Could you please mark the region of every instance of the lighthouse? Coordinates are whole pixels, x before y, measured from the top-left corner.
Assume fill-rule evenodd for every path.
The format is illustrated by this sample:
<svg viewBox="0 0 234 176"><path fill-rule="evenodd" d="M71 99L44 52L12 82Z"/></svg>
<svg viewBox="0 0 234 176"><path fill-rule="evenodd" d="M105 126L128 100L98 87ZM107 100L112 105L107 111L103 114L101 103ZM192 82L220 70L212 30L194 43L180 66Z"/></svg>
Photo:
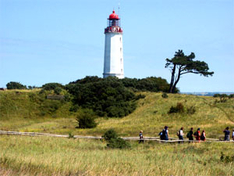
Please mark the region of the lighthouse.
<svg viewBox="0 0 234 176"><path fill-rule="evenodd" d="M114 10L113 13L109 15L108 22L108 26L106 27L104 32L105 36L105 42L104 61L104 68L103 77L105 78L109 76L114 76L120 78L124 78L123 56L123 43L122 36L123 32L120 26L120 19L118 15L117 15Z"/></svg>

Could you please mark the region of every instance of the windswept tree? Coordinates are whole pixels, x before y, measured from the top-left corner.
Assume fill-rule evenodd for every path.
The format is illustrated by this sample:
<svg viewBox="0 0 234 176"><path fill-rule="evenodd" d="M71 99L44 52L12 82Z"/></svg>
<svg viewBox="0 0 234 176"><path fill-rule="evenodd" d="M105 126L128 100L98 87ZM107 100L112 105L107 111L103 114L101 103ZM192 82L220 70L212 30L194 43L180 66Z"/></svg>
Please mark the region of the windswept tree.
<svg viewBox="0 0 234 176"><path fill-rule="evenodd" d="M194 60L195 56L195 55L192 51L190 55L185 55L183 51L184 50L178 50L178 52L175 52L175 54L173 58L171 59L166 59L167 64L166 62L165 68L169 68L171 71L171 79L169 91L170 93L174 93L176 89L176 86L180 79L182 75L190 73L196 74L200 74L202 76L207 76L205 77L211 76L215 73L213 72L208 72L209 68L207 63L203 61L198 61Z"/></svg>

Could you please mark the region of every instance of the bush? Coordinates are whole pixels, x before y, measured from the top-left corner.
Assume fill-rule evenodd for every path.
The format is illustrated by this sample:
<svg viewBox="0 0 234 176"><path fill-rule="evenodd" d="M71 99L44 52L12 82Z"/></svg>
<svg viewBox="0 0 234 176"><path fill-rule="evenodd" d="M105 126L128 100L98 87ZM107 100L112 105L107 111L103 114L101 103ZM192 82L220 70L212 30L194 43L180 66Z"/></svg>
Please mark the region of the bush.
<svg viewBox="0 0 234 176"><path fill-rule="evenodd" d="M175 113L184 113L185 112L185 108L183 104L181 103L177 103L177 106L173 107L175 106L171 106L170 110L169 110L168 114ZM190 106L186 108L186 113L189 114L193 114L197 111L196 110L195 106Z"/></svg>
<svg viewBox="0 0 234 176"><path fill-rule="evenodd" d="M54 90L58 87L62 89L65 87L61 84L59 83L48 83L46 84L45 84L42 86L43 90Z"/></svg>
<svg viewBox="0 0 234 176"><path fill-rule="evenodd" d="M118 137L118 136L115 130L113 129L108 129L110 130L106 131L102 137L107 141L110 141L112 139L117 139Z"/></svg>
<svg viewBox="0 0 234 176"><path fill-rule="evenodd" d="M196 111L195 107L193 106L191 106L187 108L187 114L194 114Z"/></svg>
<svg viewBox="0 0 234 176"><path fill-rule="evenodd" d="M221 154L220 160L223 162L229 163L230 162L234 162L234 155L232 156L225 156L222 151Z"/></svg>
<svg viewBox="0 0 234 176"><path fill-rule="evenodd" d="M230 94L229 97L229 99L234 98L234 94Z"/></svg>
<svg viewBox="0 0 234 176"><path fill-rule="evenodd" d="M171 107L168 113L183 113L184 111L184 105L181 103L177 103L177 106L173 107L175 106L171 106Z"/></svg>
<svg viewBox="0 0 234 176"><path fill-rule="evenodd" d="M83 79L78 80L70 83L66 85L66 89L69 93L73 95L73 104L85 108L91 109L99 116L104 117L102 116L113 117L122 117L126 116L131 113L136 109L136 101L146 96L139 94L137 97L133 92L136 91L144 91L159 92L157 91L167 92L170 86L165 79L154 77L150 77L142 79L138 79L134 78L134 79L129 78L119 79L115 77L108 77L103 79L96 77L88 76Z"/></svg>
<svg viewBox="0 0 234 176"><path fill-rule="evenodd" d="M95 121L96 116L94 115L93 111L89 110L81 110L77 113L80 113L78 114L76 119L78 123L78 127L76 128L93 128L97 126L97 123Z"/></svg>
<svg viewBox="0 0 234 176"><path fill-rule="evenodd" d="M54 93L58 95L62 92L62 88L61 87L57 87L54 89Z"/></svg>
<svg viewBox="0 0 234 176"><path fill-rule="evenodd" d="M220 99L220 101L215 101L218 103L223 103L227 101L227 97L228 98L232 97L227 95L228 94L214 94L213 98L214 96L215 98L219 97Z"/></svg>
<svg viewBox="0 0 234 176"><path fill-rule="evenodd" d="M168 98L167 92L166 94L165 91L162 95L162 98Z"/></svg>
<svg viewBox="0 0 234 176"><path fill-rule="evenodd" d="M99 81L93 82L84 83L80 83L72 84L67 85L67 88L69 92L73 95L73 104L75 104L83 108L85 108L92 109L98 116L119 117L123 117L129 114L135 110L136 108L135 98L136 96L130 90L126 89L122 83L116 78L114 78L110 77L110 78L103 79Z"/></svg>
<svg viewBox="0 0 234 176"><path fill-rule="evenodd" d="M112 148L118 148L120 149L129 148L131 147L129 143L121 138L117 136L119 135L117 134L114 129L111 129L106 132L105 133L102 137L107 141L108 141L107 147Z"/></svg>
<svg viewBox="0 0 234 176"><path fill-rule="evenodd" d="M42 116L46 115L47 114L51 115L55 114L58 109L62 106L62 102L58 101L49 100L45 100L42 102L41 103L39 108L41 113L39 114Z"/></svg>
<svg viewBox="0 0 234 176"><path fill-rule="evenodd" d="M26 86L21 84L22 83L16 82L9 82L9 84L8 82L6 86L7 88L8 89L27 89Z"/></svg>
<svg viewBox="0 0 234 176"><path fill-rule="evenodd" d="M142 99L143 99L147 96L140 94L138 95L137 95L135 99L137 100Z"/></svg>

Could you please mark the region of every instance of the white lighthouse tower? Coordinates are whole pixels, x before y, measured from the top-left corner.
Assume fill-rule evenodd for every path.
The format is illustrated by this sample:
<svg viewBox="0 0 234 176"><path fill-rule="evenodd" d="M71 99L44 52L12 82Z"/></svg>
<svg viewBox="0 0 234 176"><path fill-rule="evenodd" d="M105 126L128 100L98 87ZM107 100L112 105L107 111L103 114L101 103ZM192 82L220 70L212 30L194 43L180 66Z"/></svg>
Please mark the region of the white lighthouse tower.
<svg viewBox="0 0 234 176"><path fill-rule="evenodd" d="M114 76L120 78L124 78L123 56L123 47L122 34L123 32L120 26L120 19L114 10L113 13L109 15L107 28L105 28L105 43L104 62L104 70L103 77L105 78L109 76Z"/></svg>

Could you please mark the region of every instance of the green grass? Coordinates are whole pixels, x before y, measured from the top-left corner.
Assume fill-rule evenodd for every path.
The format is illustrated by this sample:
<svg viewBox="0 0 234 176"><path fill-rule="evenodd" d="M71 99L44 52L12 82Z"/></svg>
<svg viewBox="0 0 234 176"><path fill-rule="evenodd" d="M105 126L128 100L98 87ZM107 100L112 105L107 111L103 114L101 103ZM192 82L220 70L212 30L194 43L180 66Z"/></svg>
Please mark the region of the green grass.
<svg viewBox="0 0 234 176"><path fill-rule="evenodd" d="M131 149L120 150L116 149L107 149L105 142L98 140L92 140L44 137L10 136L0 136L0 175L97 175L234 175L234 162L222 162L220 159L222 151L225 156L232 157L234 148L233 143L206 143L162 144L154 142L150 142L140 145L136 142L131 142ZM52 100L46 100L44 94L39 94L40 90L26 91L0 91L0 129L4 130L38 132L76 135L87 135L100 136L104 134L108 129L113 128L122 136L137 136L140 130L144 130L144 136L158 136L159 131L166 125L169 126L169 131L172 137L176 137L177 130L183 125L186 134L190 127L205 129L207 137L218 138L223 137L223 129L228 126L234 128L234 100L230 99L224 103L215 103L216 98L189 95L173 94L168 94L168 98L162 98L161 93L150 93L144 92L145 98L138 101L137 109L131 114L123 118L97 118L98 126L92 129L80 129L74 128L77 126L75 118L77 113L70 113L71 102ZM186 108L194 106L196 110L195 114L167 114L171 106L176 106L178 102L182 103Z"/></svg>
<svg viewBox="0 0 234 176"><path fill-rule="evenodd" d="M162 93L149 93L145 92L146 98L139 100L137 109L131 114L123 118L97 118L98 125L96 128L90 129L76 129L77 124L75 118L77 114L69 112L71 106L71 102L62 102L55 100L47 100L44 95L39 94L39 90L35 91L4 91L0 92L0 130L7 130L40 132L66 134L71 133L74 135L90 135L99 136L104 134L109 128L113 128L122 136L138 136L139 131L143 130L145 136L157 136L159 132L165 125L169 126L169 131L172 137L176 137L176 132L183 126L186 133L191 127L204 129L206 131L207 137L218 138L223 137L223 130L228 126L232 129L234 126L234 99L229 99L224 103L215 103L216 98L190 95L172 94L168 94L169 98L162 98ZM188 114L184 113L180 114L167 114L171 106L175 106L178 102L182 103L186 107L194 106L196 110L195 114Z"/></svg>
<svg viewBox="0 0 234 176"><path fill-rule="evenodd" d="M98 140L84 140L42 137L10 136L1 136L0 141L0 173L5 174L10 173L10 175L234 175L234 162L222 162L220 159L222 151L227 156L234 156L233 150L234 148L232 143L201 143L179 144L162 144L151 142L143 144L139 144L136 142L131 142L132 148L124 150L111 149L107 149L105 142Z"/></svg>

